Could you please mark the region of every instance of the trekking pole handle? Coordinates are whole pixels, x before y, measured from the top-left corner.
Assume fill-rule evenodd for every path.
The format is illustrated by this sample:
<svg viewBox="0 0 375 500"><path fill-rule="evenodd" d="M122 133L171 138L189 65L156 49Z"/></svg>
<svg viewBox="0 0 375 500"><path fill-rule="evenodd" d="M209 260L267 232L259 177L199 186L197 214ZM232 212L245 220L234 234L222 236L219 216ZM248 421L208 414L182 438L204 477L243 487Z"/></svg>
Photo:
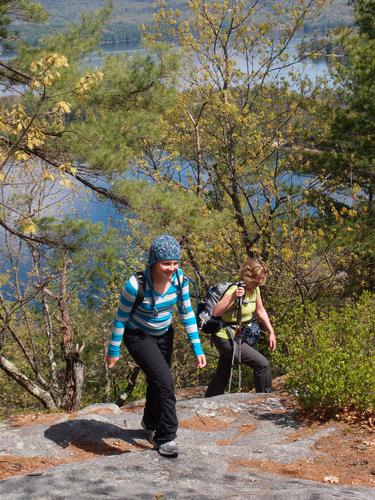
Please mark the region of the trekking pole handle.
<svg viewBox="0 0 375 500"><path fill-rule="evenodd" d="M242 307L244 296L242 296L237 298L237 325L236 332L239 333L241 327ZM238 287L245 288L245 283L241 281L240 281L236 283Z"/></svg>
<svg viewBox="0 0 375 500"><path fill-rule="evenodd" d="M240 281L236 283L237 287L240 288L244 288L245 290L245 282L241 281ZM242 307L242 304L244 299L244 295L238 298L239 307Z"/></svg>

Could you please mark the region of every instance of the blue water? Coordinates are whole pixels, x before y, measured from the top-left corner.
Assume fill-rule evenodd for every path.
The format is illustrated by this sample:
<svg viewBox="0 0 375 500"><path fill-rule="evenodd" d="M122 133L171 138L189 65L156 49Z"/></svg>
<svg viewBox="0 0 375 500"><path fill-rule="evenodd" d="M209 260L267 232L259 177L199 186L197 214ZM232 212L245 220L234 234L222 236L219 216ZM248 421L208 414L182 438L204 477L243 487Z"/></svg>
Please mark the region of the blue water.
<svg viewBox="0 0 375 500"><path fill-rule="evenodd" d="M116 227L123 236L127 231L126 216L118 211L113 205L110 200L98 201L94 194L79 186L76 193L73 195L63 211L63 215L68 215L81 218L89 219L94 223L99 222L103 224L103 231L106 231L108 227ZM102 66L103 61L103 57L113 54L130 54L144 51L138 44L121 43L103 44L100 53L90 55L85 58L85 64L88 66ZM302 70L303 74L308 77L313 81L318 77L326 76L328 71L328 63L327 58L319 58L321 59L308 60L302 63L296 65L296 69ZM25 277L29 267L29 260L25 254L23 261L19 265L21 272L21 277ZM0 263L0 273L9 268L10 262L4 261ZM4 60L13 58L15 54L2 54L0 58ZM244 69L243 67L244 61L240 59L236 62L240 69ZM4 244L4 234L0 231L0 244ZM7 95L8 93L5 89L0 87L0 93ZM288 78L286 71L285 78Z"/></svg>
<svg viewBox="0 0 375 500"><path fill-rule="evenodd" d="M78 215L89 218L94 222L99 221L104 222L105 224L118 225L118 214L110 202L103 203L92 200L87 202L81 201L76 201L75 206L78 211ZM100 53L92 54L85 59L85 63L89 66L102 66L103 62L103 57L110 55L130 54L145 52L140 45L136 43L119 42L115 43L103 44ZM329 70L328 59L326 56L314 59L307 59L295 65L294 69L301 71L302 75L314 81L318 78L327 77ZM292 58L296 56L296 46L301 40L297 38L291 44L289 52ZM242 71L246 71L245 63L244 59L238 58L237 65ZM288 73L291 68L287 68L278 75L278 79L282 77L289 79Z"/></svg>
<svg viewBox="0 0 375 500"><path fill-rule="evenodd" d="M94 193L88 192L82 192L82 188L78 186L78 190L77 194L72 201L72 208L77 217L85 219L89 219L94 223L102 223L105 231L109 227L116 227L122 232L126 231L126 221L125 217L113 204L110 200L98 201Z"/></svg>
<svg viewBox="0 0 375 500"><path fill-rule="evenodd" d="M85 63L89 66L102 67L103 63L103 57L114 55L144 53L145 51L139 43L119 42L117 43L102 44L100 52L91 54L85 58ZM313 59L309 59L296 63L293 67L293 69L300 71L303 75L309 77L313 82L317 79L315 78L327 76L329 70L328 57L323 56ZM296 37L290 44L290 47L288 51L291 57L296 57L296 53L297 45L301 42L301 38ZM246 65L244 57L236 57L236 63L238 68L246 73ZM284 76L289 80L288 73L292 68L287 68L280 73L279 77ZM255 60L255 69L257 69L257 64Z"/></svg>

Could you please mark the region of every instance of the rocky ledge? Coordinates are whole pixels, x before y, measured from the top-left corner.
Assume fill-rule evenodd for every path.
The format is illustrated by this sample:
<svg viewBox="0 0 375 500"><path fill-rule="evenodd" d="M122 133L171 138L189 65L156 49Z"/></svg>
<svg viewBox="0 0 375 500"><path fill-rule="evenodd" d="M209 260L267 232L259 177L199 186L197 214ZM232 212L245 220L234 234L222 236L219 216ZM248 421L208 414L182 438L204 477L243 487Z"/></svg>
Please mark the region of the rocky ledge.
<svg viewBox="0 0 375 500"><path fill-rule="evenodd" d="M95 499L104 497L134 499L231 499L254 498L279 499L375 499L375 471L370 461L374 458L375 442L365 434L361 443L353 441L341 450L338 435L340 424L308 425L296 417L295 410L287 405L280 394L262 395L251 393L225 395L207 399L199 397L179 400L177 405L180 424L178 439L180 453L177 459L161 458L147 441L140 427L142 405L138 403L120 408L115 405L93 405L73 415L61 414L39 416L27 421L0 422L0 480L0 496L9 500L28 499ZM352 469L339 469L345 453L352 459ZM335 458L335 452L343 455Z"/></svg>

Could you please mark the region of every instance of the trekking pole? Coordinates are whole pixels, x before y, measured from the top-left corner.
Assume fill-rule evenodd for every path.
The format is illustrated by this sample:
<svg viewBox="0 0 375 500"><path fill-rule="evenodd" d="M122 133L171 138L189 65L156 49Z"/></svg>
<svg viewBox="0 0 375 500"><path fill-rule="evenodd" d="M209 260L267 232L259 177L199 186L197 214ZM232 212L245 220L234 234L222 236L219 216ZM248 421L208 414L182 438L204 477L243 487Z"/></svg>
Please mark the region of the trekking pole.
<svg viewBox="0 0 375 500"><path fill-rule="evenodd" d="M240 296L237 301L237 322L235 338L239 339L238 340L238 369L239 377L238 388L238 392L241 392L242 386L241 388L242 382L242 370L241 355L242 333L242 327L241 323L242 317L242 308L243 300L244 296ZM245 284L241 282L237 285L244 288Z"/></svg>
<svg viewBox="0 0 375 500"><path fill-rule="evenodd" d="M231 387L233 371L234 367L235 353L236 344L234 334L233 336L230 330L231 339L233 344L233 349L231 365L230 377L229 381L228 392L229 394L231 391Z"/></svg>
<svg viewBox="0 0 375 500"><path fill-rule="evenodd" d="M231 389L232 378L235 358L235 352L237 344L236 337L238 337L240 342L241 340L241 324L242 310L243 296L237 299L237 320L235 334L233 337L230 331L233 344L233 349L231 367L230 377L229 382L228 393L230 393ZM239 344L239 353L238 357L239 361L239 390L241 390L241 342ZM245 287L245 283L239 281L237 284L238 287Z"/></svg>

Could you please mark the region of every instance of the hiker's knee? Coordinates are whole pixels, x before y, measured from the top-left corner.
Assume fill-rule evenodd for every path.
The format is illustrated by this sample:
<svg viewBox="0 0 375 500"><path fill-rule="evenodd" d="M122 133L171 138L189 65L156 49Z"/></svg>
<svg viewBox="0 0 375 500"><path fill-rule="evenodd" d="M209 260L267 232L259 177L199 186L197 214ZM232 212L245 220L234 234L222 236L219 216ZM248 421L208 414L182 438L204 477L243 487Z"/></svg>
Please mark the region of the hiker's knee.
<svg viewBox="0 0 375 500"><path fill-rule="evenodd" d="M270 369L270 364L268 360L265 357L261 360L260 365L261 367L266 370Z"/></svg>
<svg viewBox="0 0 375 500"><path fill-rule="evenodd" d="M258 372L265 372L270 370L270 364L268 360L264 356L260 355L253 359L246 363Z"/></svg>

